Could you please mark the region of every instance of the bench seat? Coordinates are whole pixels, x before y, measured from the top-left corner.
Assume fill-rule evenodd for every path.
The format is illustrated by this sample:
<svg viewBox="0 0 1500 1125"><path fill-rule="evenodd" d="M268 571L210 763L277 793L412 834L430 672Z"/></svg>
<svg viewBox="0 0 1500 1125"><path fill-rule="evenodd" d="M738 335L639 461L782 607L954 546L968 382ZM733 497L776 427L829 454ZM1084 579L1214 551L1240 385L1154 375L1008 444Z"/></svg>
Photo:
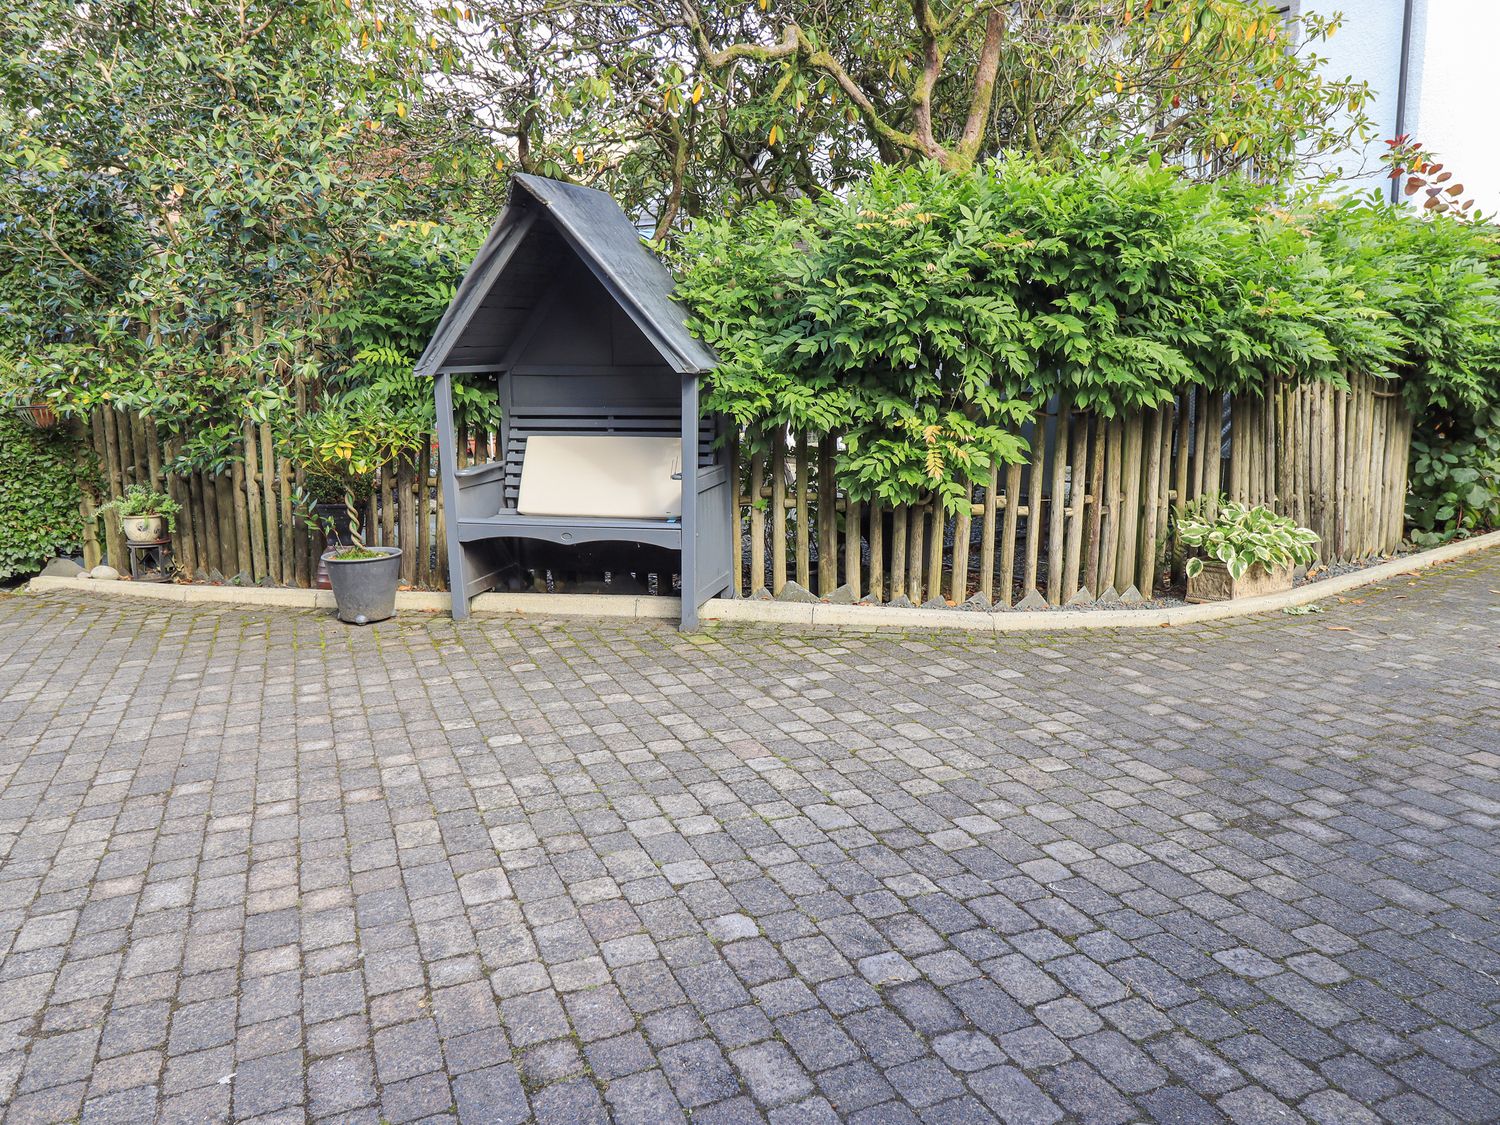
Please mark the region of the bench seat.
<svg viewBox="0 0 1500 1125"><path fill-rule="evenodd" d="M459 540L464 543L496 538L516 538L541 540L559 544L577 544L615 541L644 543L665 548L681 550L682 530L679 519L660 519L525 515L512 510L503 510L491 515L465 516L458 521Z"/></svg>

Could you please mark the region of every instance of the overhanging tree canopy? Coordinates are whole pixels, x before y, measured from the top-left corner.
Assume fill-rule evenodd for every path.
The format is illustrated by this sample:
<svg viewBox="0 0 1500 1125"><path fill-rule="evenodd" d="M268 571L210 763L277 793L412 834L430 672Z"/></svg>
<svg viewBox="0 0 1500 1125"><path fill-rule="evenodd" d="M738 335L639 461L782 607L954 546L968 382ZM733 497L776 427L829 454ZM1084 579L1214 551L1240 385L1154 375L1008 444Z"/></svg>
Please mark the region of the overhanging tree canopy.
<svg viewBox="0 0 1500 1125"><path fill-rule="evenodd" d="M1006 148L1053 159L1140 144L1211 178L1252 166L1263 179L1284 180L1366 130L1366 85L1323 74L1316 48L1338 27L1338 16L1286 15L1261 0L887 0L855 4L802 0L760 4L709 0L483 0L472 8L452 9L457 63L526 169L603 181L620 196L653 208L663 234L683 213L712 212L737 201L815 194L860 174L871 158L898 164L929 160L958 172Z"/></svg>

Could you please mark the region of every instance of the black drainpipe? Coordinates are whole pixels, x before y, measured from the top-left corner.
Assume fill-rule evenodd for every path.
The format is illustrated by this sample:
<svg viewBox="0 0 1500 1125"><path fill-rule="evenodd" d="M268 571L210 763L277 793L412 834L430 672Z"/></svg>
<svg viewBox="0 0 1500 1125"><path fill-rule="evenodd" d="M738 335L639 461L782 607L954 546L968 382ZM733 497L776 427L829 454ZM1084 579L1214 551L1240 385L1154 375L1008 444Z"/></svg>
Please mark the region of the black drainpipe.
<svg viewBox="0 0 1500 1125"><path fill-rule="evenodd" d="M1400 138L1405 132L1406 115L1407 108L1412 30L1415 0L1405 0L1404 4L1402 34L1399 64L1398 95L1395 124L1395 136ZM1390 181L1390 194L1392 203L1399 202L1401 179L1397 178Z"/></svg>

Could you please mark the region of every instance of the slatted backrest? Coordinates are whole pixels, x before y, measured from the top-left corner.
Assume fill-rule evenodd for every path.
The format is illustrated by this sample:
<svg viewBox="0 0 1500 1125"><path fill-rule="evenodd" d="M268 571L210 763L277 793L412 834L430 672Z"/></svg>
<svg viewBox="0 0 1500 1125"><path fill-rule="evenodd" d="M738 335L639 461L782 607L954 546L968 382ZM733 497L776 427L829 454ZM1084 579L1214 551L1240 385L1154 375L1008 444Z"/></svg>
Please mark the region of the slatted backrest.
<svg viewBox="0 0 1500 1125"><path fill-rule="evenodd" d="M574 435L629 434L655 438L681 438L681 411L678 376L669 372L641 372L574 375L544 374L512 374L502 397L502 408L508 408L505 430L505 507L514 509L520 490L520 468L526 457L526 440L538 434ZM704 418L699 421L699 467L704 468L714 463L714 422Z"/></svg>

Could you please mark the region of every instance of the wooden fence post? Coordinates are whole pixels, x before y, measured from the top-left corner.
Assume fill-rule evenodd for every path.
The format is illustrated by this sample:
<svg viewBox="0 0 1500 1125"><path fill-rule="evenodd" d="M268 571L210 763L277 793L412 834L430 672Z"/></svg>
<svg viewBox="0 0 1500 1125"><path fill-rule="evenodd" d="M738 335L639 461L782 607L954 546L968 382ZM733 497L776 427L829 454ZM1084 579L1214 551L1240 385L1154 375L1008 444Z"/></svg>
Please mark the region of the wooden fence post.
<svg viewBox="0 0 1500 1125"><path fill-rule="evenodd" d="M1045 415L1039 414L1034 426L1031 454L1027 475L1025 512L1026 524L1024 537L1025 553L1021 596L1023 601L1038 589L1038 564L1041 538L1044 529L1045 477L1047 444L1046 439Z"/></svg>
<svg viewBox="0 0 1500 1125"><path fill-rule="evenodd" d="M1013 604L1015 577L1015 559L1018 530L1022 468L1020 463L1007 465L1005 492L1005 502L1000 563L997 581L996 601L1007 608Z"/></svg>
<svg viewBox="0 0 1500 1125"><path fill-rule="evenodd" d="M894 507L891 549L890 576L890 599L895 600L907 595L907 554L909 530L909 505L901 504Z"/></svg>
<svg viewBox="0 0 1500 1125"><path fill-rule="evenodd" d="M971 528L974 504L972 485L965 485L964 496L954 520L954 542L949 597L955 604L962 604L968 597L968 580Z"/></svg>
<svg viewBox="0 0 1500 1125"><path fill-rule="evenodd" d="M1144 441L1145 416L1143 411L1135 411L1124 424L1124 443L1121 461L1121 484L1122 498L1120 506L1119 534L1114 581L1116 589L1122 593L1135 584L1137 541L1140 525L1142 477L1142 456Z"/></svg>
<svg viewBox="0 0 1500 1125"><path fill-rule="evenodd" d="M1077 594L1079 587L1079 572L1085 524L1089 509L1088 482L1088 454L1090 415L1074 411L1070 420L1070 443L1066 537L1063 566L1063 579L1058 598L1063 605Z"/></svg>
<svg viewBox="0 0 1500 1125"><path fill-rule="evenodd" d="M817 519L819 563L818 594L824 598L839 585L839 560L837 520L837 487L834 470L836 437L830 433L820 437L818 443Z"/></svg>
<svg viewBox="0 0 1500 1125"><path fill-rule="evenodd" d="M928 576L928 598L943 600L942 583L947 514L940 497L934 496L931 502L932 531L928 543L928 556L926 568Z"/></svg>
<svg viewBox="0 0 1500 1125"><path fill-rule="evenodd" d="M1052 466L1050 475L1046 599L1051 605L1059 605L1063 600L1064 577L1063 573L1065 513L1064 497L1069 446L1070 406L1066 400L1059 399L1054 431Z"/></svg>
<svg viewBox="0 0 1500 1125"><path fill-rule="evenodd" d="M757 448L752 454L750 470L749 551L749 569L748 592L752 594L767 586L765 539L766 529L765 508L766 502L763 497L765 468L765 452Z"/></svg>
<svg viewBox="0 0 1500 1125"><path fill-rule="evenodd" d="M1103 592L1100 588L1101 553L1106 503L1105 491L1106 487L1105 468L1109 422L1096 411L1093 418L1092 453L1089 458L1089 470L1087 492L1091 499L1087 516L1087 544L1085 568L1082 584L1093 598Z"/></svg>
<svg viewBox="0 0 1500 1125"><path fill-rule="evenodd" d="M923 593L924 583L925 541L926 505L913 505L910 512L909 527L910 541L908 547L908 597L919 606L926 600Z"/></svg>
<svg viewBox="0 0 1500 1125"><path fill-rule="evenodd" d="M243 468L240 481L245 491L245 510L249 536L252 579L258 581L266 577L269 572L261 498L263 494L257 476L257 468L260 461L256 438L256 427L248 419L243 425Z"/></svg>
<svg viewBox="0 0 1500 1125"><path fill-rule="evenodd" d="M794 459L795 469L795 490L796 552L795 563L796 581L804 588L811 588L810 569L810 549L808 491L810 474L809 469L808 442L806 433L796 434Z"/></svg>
<svg viewBox="0 0 1500 1125"><path fill-rule="evenodd" d="M786 455L787 433L785 428L777 426L772 435L772 487L771 510L772 561L773 573L771 591L772 595L779 595L787 582L787 528Z"/></svg>
<svg viewBox="0 0 1500 1125"><path fill-rule="evenodd" d="M1137 552L1136 585L1143 598L1150 600L1154 595L1156 550L1159 513L1159 501L1162 484L1163 416L1163 407L1152 408L1145 438L1145 478L1143 504L1143 523L1141 527Z"/></svg>
<svg viewBox="0 0 1500 1125"><path fill-rule="evenodd" d="M857 601L861 596L861 502L847 497L845 501L844 556L844 582L849 586L852 597Z"/></svg>
<svg viewBox="0 0 1500 1125"><path fill-rule="evenodd" d="M982 518L979 566L979 592L986 601L994 601L994 559L996 524L1000 503L998 491L998 466L992 463L985 488L985 503Z"/></svg>
<svg viewBox="0 0 1500 1125"><path fill-rule="evenodd" d="M113 412L111 406L95 407L91 417L91 422L95 454L103 469L102 477L108 489L109 499L119 498L122 493L122 487L117 459L114 448L109 441L109 416ZM124 538L117 519L112 516L104 520L106 557L109 565L123 572L128 566Z"/></svg>

